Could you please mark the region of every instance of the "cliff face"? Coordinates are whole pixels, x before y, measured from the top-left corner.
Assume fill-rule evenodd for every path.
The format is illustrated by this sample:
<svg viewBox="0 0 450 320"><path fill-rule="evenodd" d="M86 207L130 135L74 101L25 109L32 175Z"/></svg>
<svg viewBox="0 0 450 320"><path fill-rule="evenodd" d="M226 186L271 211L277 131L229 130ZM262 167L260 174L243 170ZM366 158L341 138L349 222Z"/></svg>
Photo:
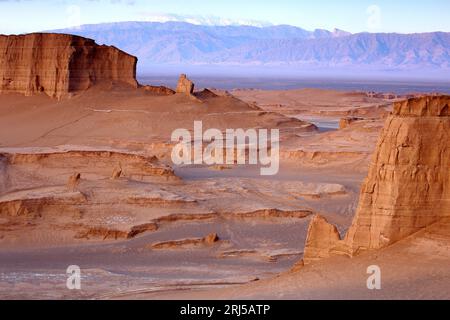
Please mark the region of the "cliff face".
<svg viewBox="0 0 450 320"><path fill-rule="evenodd" d="M362 187L357 213L345 238L331 246L328 253L355 255L362 251L382 248L402 239L450 215L450 96L432 96L412 99L395 104L393 114L388 117L380 137L368 175ZM308 249L311 243L315 243L315 239L307 239L305 252L315 252ZM311 236L320 233L310 231ZM321 252L321 256L327 255Z"/></svg>
<svg viewBox="0 0 450 320"><path fill-rule="evenodd" d="M71 35L36 33L16 36L6 36L0 35L0 93L7 92L15 92L30 95L41 92L53 97L60 98L70 93L88 89L92 85L106 81L122 82L137 88L136 73L137 58L127 54L114 47L97 45L93 40Z"/></svg>

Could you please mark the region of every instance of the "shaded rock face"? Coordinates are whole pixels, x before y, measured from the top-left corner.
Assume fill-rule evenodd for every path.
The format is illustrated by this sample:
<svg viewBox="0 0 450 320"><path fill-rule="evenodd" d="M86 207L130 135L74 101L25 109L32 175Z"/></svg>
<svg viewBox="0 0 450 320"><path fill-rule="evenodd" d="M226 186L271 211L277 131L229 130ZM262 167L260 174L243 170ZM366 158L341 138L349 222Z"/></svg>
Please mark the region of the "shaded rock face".
<svg viewBox="0 0 450 320"><path fill-rule="evenodd" d="M127 54L114 47L97 45L93 40L71 35L42 33L14 36L6 36L0 35L0 93L14 92L27 95L31 95L42 92L52 97L59 98L66 96L70 93L85 90L95 84L107 81L125 83L137 88L136 73L137 58Z"/></svg>
<svg viewBox="0 0 450 320"><path fill-rule="evenodd" d="M329 236L331 228L322 221L314 219L309 229L305 252L305 258L310 261L326 257L330 254L356 255L363 251L383 248L409 236L428 226L450 216L450 118L449 114L450 96L432 96L412 99L394 104L394 112L387 119L379 140L373 160L369 170L368 176L362 186L357 213L343 241L336 240L332 245L333 239Z"/></svg>
<svg viewBox="0 0 450 320"><path fill-rule="evenodd" d="M177 93L181 93L189 95L193 94L194 90L194 83L190 80L189 80L185 74L181 74L177 85L176 92Z"/></svg>
<svg viewBox="0 0 450 320"><path fill-rule="evenodd" d="M212 233L202 239L205 244L211 245L219 241L220 240L219 236L215 233Z"/></svg>
<svg viewBox="0 0 450 320"><path fill-rule="evenodd" d="M312 220L309 226L308 230L306 243L304 253L303 261L305 265L310 263L330 256L330 251L336 244L336 242L340 240L340 236L339 232L335 226L329 223L326 219L319 215L316 215Z"/></svg>

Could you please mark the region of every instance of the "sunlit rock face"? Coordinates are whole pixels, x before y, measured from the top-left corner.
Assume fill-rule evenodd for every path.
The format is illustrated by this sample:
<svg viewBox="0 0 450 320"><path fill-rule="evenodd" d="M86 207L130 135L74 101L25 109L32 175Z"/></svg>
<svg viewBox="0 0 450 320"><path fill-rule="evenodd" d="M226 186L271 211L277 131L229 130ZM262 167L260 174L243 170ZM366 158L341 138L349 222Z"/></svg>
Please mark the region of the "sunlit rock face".
<svg viewBox="0 0 450 320"><path fill-rule="evenodd" d="M381 133L368 175L362 186L357 212L352 224L343 240L339 240L337 231L325 221L312 220L305 248L306 261L313 261L335 254L356 255L363 251L378 249L388 246L417 232L422 229L450 216L450 117L449 112L450 96L427 96L396 103L392 114L388 117Z"/></svg>
<svg viewBox="0 0 450 320"><path fill-rule="evenodd" d="M55 98L61 98L67 96L68 94L85 90L96 84L106 82L118 82L137 87L136 74L137 58L130 55L114 47L97 45L93 40L71 35L44 33L31 34L14 36L0 36L0 93L19 93L27 95L33 95L41 92Z"/></svg>
<svg viewBox="0 0 450 320"><path fill-rule="evenodd" d="M450 118L449 114L450 96L432 96L412 99L395 104L393 114L389 116L380 137L374 157L367 177L362 187L358 210L352 225L344 241L351 255L362 250L378 249L387 246L412 234L444 217L450 216Z"/></svg>

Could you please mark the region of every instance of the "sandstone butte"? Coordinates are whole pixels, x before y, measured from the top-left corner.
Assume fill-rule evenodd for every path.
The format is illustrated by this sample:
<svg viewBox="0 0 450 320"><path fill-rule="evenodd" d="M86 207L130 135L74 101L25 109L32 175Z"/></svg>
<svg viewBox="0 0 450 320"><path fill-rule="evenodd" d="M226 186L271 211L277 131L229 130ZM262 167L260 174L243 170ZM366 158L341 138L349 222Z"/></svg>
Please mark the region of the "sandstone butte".
<svg viewBox="0 0 450 320"><path fill-rule="evenodd" d="M104 82L118 82L128 84L137 89L136 72L137 58L111 46L99 45L93 40L71 35L46 33L35 33L23 35L0 36L0 93L9 93L13 92L27 95L31 95L41 92L58 99L67 96L71 93L85 90L96 84Z"/></svg>
<svg viewBox="0 0 450 320"><path fill-rule="evenodd" d="M194 91L194 83L190 80L189 80L185 74L181 74L177 84L176 93L180 93L188 95L192 95Z"/></svg>
<svg viewBox="0 0 450 320"><path fill-rule="evenodd" d="M311 222L305 247L305 264L334 255L344 255L353 256L365 251L380 249L390 245L415 233L422 229L450 216L450 96L427 96L396 103L392 114L388 117L381 133L368 175L362 186L358 207L353 222L344 239L340 240L335 228L323 218L316 218Z"/></svg>

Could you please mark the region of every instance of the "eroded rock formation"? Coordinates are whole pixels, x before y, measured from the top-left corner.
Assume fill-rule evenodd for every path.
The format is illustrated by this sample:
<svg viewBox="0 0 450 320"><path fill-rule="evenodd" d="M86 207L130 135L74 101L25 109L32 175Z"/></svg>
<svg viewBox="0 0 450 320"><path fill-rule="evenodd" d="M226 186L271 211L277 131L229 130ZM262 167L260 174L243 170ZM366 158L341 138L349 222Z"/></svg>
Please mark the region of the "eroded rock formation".
<svg viewBox="0 0 450 320"><path fill-rule="evenodd" d="M185 74L181 74L177 85L176 92L176 93L180 93L189 95L193 94L194 90L194 83L190 80L189 80Z"/></svg>
<svg viewBox="0 0 450 320"><path fill-rule="evenodd" d="M175 94L176 92L173 90L164 86L156 86L146 85L142 87L144 88L144 90L151 93L156 95L167 96Z"/></svg>
<svg viewBox="0 0 450 320"><path fill-rule="evenodd" d="M352 117L344 117L346 118L341 118L339 124L339 129L344 129L348 127L354 123L358 121L362 120L362 118Z"/></svg>
<svg viewBox="0 0 450 320"><path fill-rule="evenodd" d="M326 235L323 239L321 230L331 227L313 220L306 244L305 254L309 260L324 257L332 253L353 256L363 251L383 248L417 232L422 229L446 217L450 217L450 116L449 112L450 96L428 96L395 103L393 113L387 119L379 140L375 154L366 179L362 187L357 212L352 224L343 241L336 241L334 246L329 245ZM317 248L323 240L327 244ZM329 252L324 252L322 248Z"/></svg>
<svg viewBox="0 0 450 320"><path fill-rule="evenodd" d="M304 264L309 264L320 259L324 258L328 258L330 255L330 249L336 245L336 242L340 240L340 236L339 232L335 226L329 223L326 219L319 215L315 215L309 226L307 235L307 239L305 247L303 260Z"/></svg>
<svg viewBox="0 0 450 320"><path fill-rule="evenodd" d="M111 178L111 179L115 180L120 178L122 174L122 169L121 167L117 167L115 168L114 168Z"/></svg>
<svg viewBox="0 0 450 320"><path fill-rule="evenodd" d="M150 246L151 249L181 249L186 247L207 246L211 246L217 243L220 239L216 233L212 233L202 238L191 238L176 240L172 240L160 242L155 243Z"/></svg>
<svg viewBox="0 0 450 320"><path fill-rule="evenodd" d="M81 174L80 173L76 173L70 176L66 185L69 190L74 191L75 191L80 182L81 178Z"/></svg>
<svg viewBox="0 0 450 320"><path fill-rule="evenodd" d="M35 33L26 35L10 36L0 35L0 93L16 92L27 95L31 95L42 92L52 97L61 98L71 93L85 90L93 85L107 81L125 83L137 88L136 73L137 58L126 53L114 47L96 44L93 40L71 35L44 33Z"/></svg>

